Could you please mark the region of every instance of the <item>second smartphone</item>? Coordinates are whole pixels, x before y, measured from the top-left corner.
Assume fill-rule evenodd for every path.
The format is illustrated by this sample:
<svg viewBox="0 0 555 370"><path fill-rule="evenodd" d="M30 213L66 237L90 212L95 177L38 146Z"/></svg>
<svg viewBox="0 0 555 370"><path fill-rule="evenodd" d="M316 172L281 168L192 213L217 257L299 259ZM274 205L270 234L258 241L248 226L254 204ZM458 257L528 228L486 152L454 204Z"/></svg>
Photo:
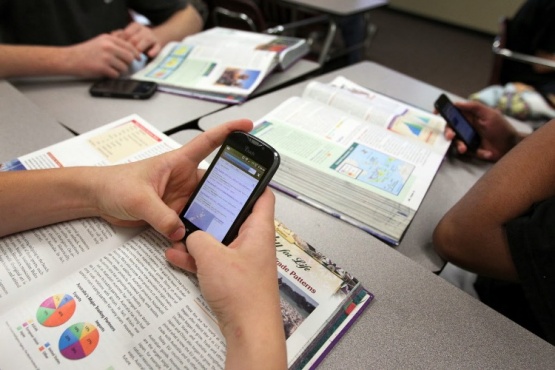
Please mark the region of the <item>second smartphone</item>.
<svg viewBox="0 0 555 370"><path fill-rule="evenodd" d="M180 216L186 227L186 235L197 230L202 230L207 232L227 246L237 235L240 227L250 213L257 199L263 192L278 168L280 161L279 154L270 146L256 137L244 132L237 131L230 134L225 141L195 191L191 196Z"/></svg>
<svg viewBox="0 0 555 370"><path fill-rule="evenodd" d="M467 120L462 113L450 100L445 94L441 94L434 104L435 107L440 114L446 121L449 126L454 130L458 138L463 141L470 151L476 151L480 144L480 137L477 132Z"/></svg>
<svg viewBox="0 0 555 370"><path fill-rule="evenodd" d="M92 85L89 91L92 96L99 97L125 98L130 99L148 99L157 91L157 83L146 81L139 81L128 79L104 79L96 82Z"/></svg>

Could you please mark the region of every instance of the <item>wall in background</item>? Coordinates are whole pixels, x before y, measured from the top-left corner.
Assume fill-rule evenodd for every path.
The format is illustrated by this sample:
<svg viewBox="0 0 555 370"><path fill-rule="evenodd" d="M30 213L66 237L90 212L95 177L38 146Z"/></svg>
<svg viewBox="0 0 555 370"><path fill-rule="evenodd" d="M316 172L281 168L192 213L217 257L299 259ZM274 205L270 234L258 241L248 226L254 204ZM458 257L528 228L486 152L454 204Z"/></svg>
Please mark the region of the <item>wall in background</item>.
<svg viewBox="0 0 555 370"><path fill-rule="evenodd" d="M499 19L504 16L512 17L525 0L466 0L462 1L458 0L389 0L389 7L408 12L464 27L493 35L498 32L498 27Z"/></svg>

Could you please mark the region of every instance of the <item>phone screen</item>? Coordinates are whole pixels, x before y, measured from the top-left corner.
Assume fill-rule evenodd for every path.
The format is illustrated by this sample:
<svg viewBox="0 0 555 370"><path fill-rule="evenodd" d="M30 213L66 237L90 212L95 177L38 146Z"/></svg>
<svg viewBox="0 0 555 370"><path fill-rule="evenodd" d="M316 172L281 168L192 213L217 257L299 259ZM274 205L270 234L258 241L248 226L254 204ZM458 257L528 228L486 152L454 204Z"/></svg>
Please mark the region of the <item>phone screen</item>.
<svg viewBox="0 0 555 370"><path fill-rule="evenodd" d="M469 143L473 141L476 134L472 126L468 123L466 119L458 109L452 104L447 104L444 111L448 121L452 126L456 133L461 136L461 138L464 142Z"/></svg>
<svg viewBox="0 0 555 370"><path fill-rule="evenodd" d="M227 145L219 157L184 215L186 219L198 228L209 233L221 242L224 238L264 175L267 169L248 156Z"/></svg>
<svg viewBox="0 0 555 370"><path fill-rule="evenodd" d="M435 106L436 108L447 122L450 127L454 130L456 134L467 146L471 150L476 150L480 144L480 138L477 132L467 120L461 112L449 99L446 95L442 94L435 102Z"/></svg>

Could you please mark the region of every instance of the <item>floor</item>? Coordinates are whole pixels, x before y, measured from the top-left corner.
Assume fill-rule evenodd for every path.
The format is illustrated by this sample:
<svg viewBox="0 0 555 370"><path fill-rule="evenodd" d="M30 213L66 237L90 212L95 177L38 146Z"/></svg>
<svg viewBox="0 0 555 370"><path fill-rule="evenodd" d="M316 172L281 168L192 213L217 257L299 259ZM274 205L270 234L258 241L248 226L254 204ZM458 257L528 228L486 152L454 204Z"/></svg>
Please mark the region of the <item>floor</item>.
<svg viewBox="0 0 555 370"><path fill-rule="evenodd" d="M373 61L458 95L464 97L487 86L493 58L491 48L493 36L401 12L387 8L382 8L371 11L370 20L376 27L376 32L369 46L366 51L364 59ZM332 69L343 66L345 62L334 60L326 69Z"/></svg>

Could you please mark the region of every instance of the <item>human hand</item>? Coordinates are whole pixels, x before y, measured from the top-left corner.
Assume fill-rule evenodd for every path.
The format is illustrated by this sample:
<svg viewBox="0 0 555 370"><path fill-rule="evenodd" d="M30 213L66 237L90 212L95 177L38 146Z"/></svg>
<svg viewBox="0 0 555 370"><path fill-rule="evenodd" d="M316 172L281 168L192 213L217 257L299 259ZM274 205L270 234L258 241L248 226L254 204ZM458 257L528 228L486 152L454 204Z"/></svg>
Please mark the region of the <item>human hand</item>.
<svg viewBox="0 0 555 370"><path fill-rule="evenodd" d="M235 130L250 131L253 125L250 120L237 120L220 125L203 133L181 148L165 154L137 162L117 166L97 167L98 174L92 178L93 203L97 209L96 214L113 224L123 226L136 226L147 223L164 235L174 241L181 240L185 234L185 228L178 215L201 179L204 171L197 170L199 163L221 144L230 133Z"/></svg>
<svg viewBox="0 0 555 370"><path fill-rule="evenodd" d="M166 251L166 259L176 266L197 274L203 296L216 316L227 343L226 368L286 368L285 338L281 314L276 263L274 216L274 197L270 190L266 189L253 208L252 212L240 228L237 238L227 248L206 232L197 231L188 236L186 240L187 247L182 243L177 243Z"/></svg>
<svg viewBox="0 0 555 370"><path fill-rule="evenodd" d="M480 159L494 162L498 160L505 154L514 147L518 141L522 138L515 128L511 125L499 111L475 101L469 101L467 102L456 102L455 104L465 116L469 122L476 130L481 138L481 142L479 147L475 153L469 153L465 144L461 141L455 138L455 133L451 128L447 127L445 131L445 137L450 140L455 139L455 145L458 153L463 154L467 153L475 156Z"/></svg>
<svg viewBox="0 0 555 370"><path fill-rule="evenodd" d="M140 57L139 51L130 43L120 38L107 34L103 34L84 42L63 48L66 53L67 73L74 75L88 78L95 77L103 77L116 78L128 71L130 65L135 59Z"/></svg>
<svg viewBox="0 0 555 370"><path fill-rule="evenodd" d="M160 52L162 46L160 42L157 38L152 29L137 22L131 22L125 29L112 32L113 35L132 44L139 52L147 54L148 57L153 58Z"/></svg>

